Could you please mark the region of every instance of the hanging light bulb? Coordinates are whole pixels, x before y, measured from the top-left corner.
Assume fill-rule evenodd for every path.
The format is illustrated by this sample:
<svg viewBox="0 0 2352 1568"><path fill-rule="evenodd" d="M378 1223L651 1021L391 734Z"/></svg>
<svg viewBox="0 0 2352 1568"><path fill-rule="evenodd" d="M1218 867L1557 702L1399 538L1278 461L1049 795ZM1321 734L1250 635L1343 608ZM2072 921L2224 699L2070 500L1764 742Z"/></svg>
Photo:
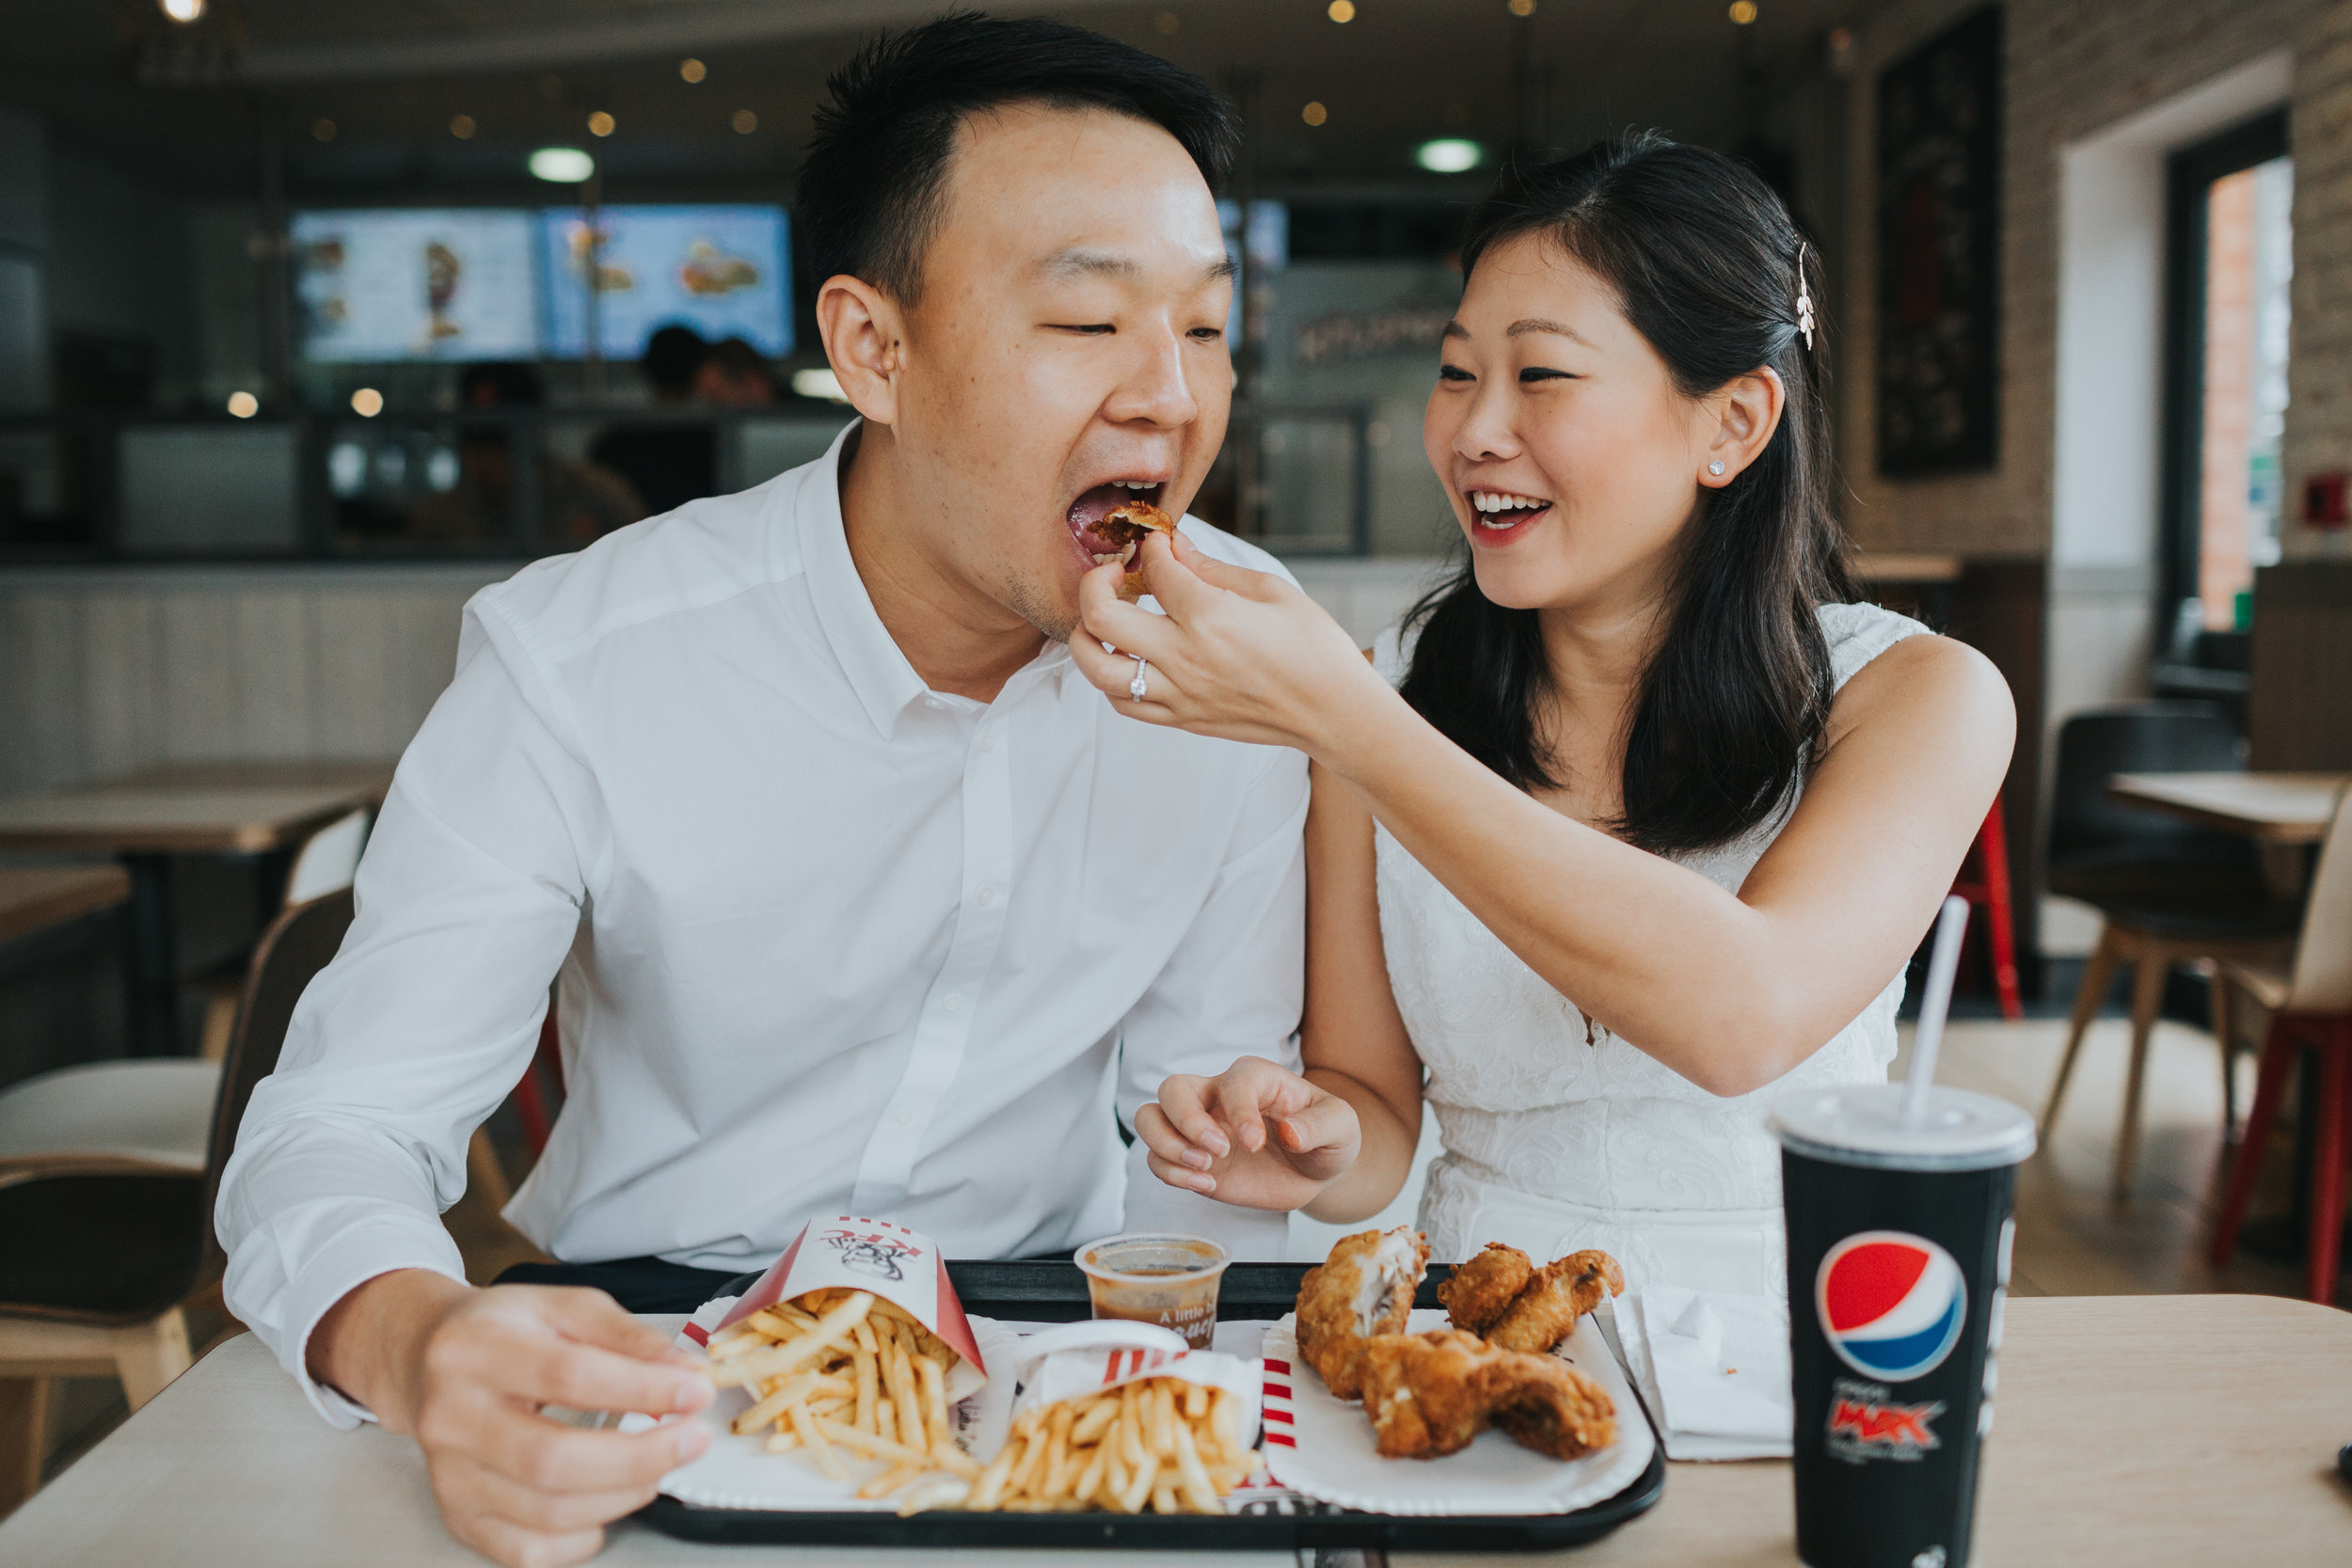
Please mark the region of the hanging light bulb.
<svg viewBox="0 0 2352 1568"><path fill-rule="evenodd" d="M160 8L165 16L174 23L184 24L191 24L200 20L206 9L206 0L159 0Z"/></svg>

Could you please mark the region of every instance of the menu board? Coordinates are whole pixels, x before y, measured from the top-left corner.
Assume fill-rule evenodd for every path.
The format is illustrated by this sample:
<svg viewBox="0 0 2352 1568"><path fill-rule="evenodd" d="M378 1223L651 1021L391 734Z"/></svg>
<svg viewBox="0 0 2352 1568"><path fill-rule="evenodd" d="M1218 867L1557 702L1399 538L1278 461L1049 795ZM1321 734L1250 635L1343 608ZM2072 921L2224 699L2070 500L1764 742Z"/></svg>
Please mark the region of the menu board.
<svg viewBox="0 0 2352 1568"><path fill-rule="evenodd" d="M542 347L532 214L520 209L310 211L294 214L289 235L305 356L314 361L357 362L421 359L484 360L536 357Z"/></svg>
<svg viewBox="0 0 2352 1568"><path fill-rule="evenodd" d="M638 358L651 332L673 322L690 325L709 341L741 337L768 357L782 357L793 349L787 217L779 207L755 205L620 206L596 209L597 331L602 356L615 359ZM547 282L547 353L577 358L587 352L589 221L580 211L548 210L541 214L542 270Z"/></svg>

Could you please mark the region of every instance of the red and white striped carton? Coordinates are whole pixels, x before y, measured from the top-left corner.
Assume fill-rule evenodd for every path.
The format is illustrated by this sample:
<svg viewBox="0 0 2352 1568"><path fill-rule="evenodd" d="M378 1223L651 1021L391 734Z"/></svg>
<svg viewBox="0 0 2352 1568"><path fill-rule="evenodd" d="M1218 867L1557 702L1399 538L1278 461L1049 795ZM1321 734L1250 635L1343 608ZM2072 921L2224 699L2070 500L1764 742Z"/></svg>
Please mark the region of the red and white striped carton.
<svg viewBox="0 0 2352 1568"><path fill-rule="evenodd" d="M958 1354L959 1362L947 1374L946 1394L952 1403L984 1387L991 1375L936 1245L928 1237L893 1222L848 1215L810 1221L780 1259L748 1289L714 1328L699 1335L700 1341L767 1307L827 1288L864 1291L895 1303ZM698 1330L691 1323L685 1333L697 1338Z"/></svg>
<svg viewBox="0 0 2352 1568"><path fill-rule="evenodd" d="M1026 1380L1014 1399L1013 1417L1034 1407L1053 1404L1155 1377L1166 1377L1230 1392L1238 1402L1243 1445L1253 1446L1259 1424L1261 1363L1222 1353L1113 1344L1103 1346L1059 1349L1041 1358L1026 1373Z"/></svg>

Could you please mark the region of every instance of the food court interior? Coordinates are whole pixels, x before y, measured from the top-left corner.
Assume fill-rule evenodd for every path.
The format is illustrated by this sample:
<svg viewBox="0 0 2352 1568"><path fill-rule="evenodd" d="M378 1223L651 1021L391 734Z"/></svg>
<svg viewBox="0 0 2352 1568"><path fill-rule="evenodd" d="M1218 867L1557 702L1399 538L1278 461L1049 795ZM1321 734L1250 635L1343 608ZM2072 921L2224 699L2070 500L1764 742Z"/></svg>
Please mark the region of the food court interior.
<svg viewBox="0 0 2352 1568"><path fill-rule="evenodd" d="M1269 547L1366 642L1442 571L1455 530L1417 439L1438 338L1457 295L1460 217L1502 163L1645 125L1742 157L1786 198L1823 262L1843 519L1866 593L1976 645L2008 676L2021 721L2015 762L1962 879L1975 911L1942 1076L2042 1112L2065 1093L2021 1178L2014 1290L2030 1294L2256 1291L2352 1302L2312 1261L2344 1192L2352 836L2333 829L2352 754L2352 0L1059 0L1029 5L1166 55L1230 94L1248 132L1222 212L1239 272L1232 431L1195 512ZM848 416L815 334L792 182L823 80L873 27L930 17L934 0L548 0L381 6L345 0L8 0L0 71L0 1513L56 1474L233 1324L202 1207L229 1135L210 1116L222 1068L271 1000L240 990L278 911L345 885L396 758L451 673L461 605L519 566L697 497L748 487L822 452ZM533 1250L497 1212L562 1110L561 1075L543 1060L476 1140L467 1197L446 1217L479 1281ZM127 1276L165 1259L137 1342L44 1338L60 1316L10 1299L58 1269ZM101 1246L38 1194L65 1158L130 1160L128 1221ZM62 1069L162 1064L97 1105L42 1095ZM2227 1190L2242 1169L2250 1191L2233 1255L2213 1260ZM1336 1231L1298 1221L1293 1256L1319 1259Z"/></svg>

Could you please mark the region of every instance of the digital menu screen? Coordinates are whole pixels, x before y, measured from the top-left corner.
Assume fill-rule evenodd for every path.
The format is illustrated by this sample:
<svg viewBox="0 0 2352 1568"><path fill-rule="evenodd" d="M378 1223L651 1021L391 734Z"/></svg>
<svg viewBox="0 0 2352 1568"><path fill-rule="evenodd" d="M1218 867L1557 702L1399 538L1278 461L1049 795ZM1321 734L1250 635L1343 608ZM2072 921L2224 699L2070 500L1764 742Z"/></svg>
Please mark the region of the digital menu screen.
<svg viewBox="0 0 2352 1568"><path fill-rule="evenodd" d="M310 211L294 214L290 232L294 277L305 356L314 361L486 360L536 357L543 350L533 214L525 210L447 209L421 210Z"/></svg>
<svg viewBox="0 0 2352 1568"><path fill-rule="evenodd" d="M781 208L758 205L664 206L621 205L597 209L594 264L598 272L597 335L602 355L612 359L636 359L653 330L675 322L691 326L710 341L741 337L767 357L782 357L793 348L787 219ZM546 283L546 353L558 357L584 357L588 341L588 279L592 249L587 218L580 211L548 210L540 214L541 264Z"/></svg>

